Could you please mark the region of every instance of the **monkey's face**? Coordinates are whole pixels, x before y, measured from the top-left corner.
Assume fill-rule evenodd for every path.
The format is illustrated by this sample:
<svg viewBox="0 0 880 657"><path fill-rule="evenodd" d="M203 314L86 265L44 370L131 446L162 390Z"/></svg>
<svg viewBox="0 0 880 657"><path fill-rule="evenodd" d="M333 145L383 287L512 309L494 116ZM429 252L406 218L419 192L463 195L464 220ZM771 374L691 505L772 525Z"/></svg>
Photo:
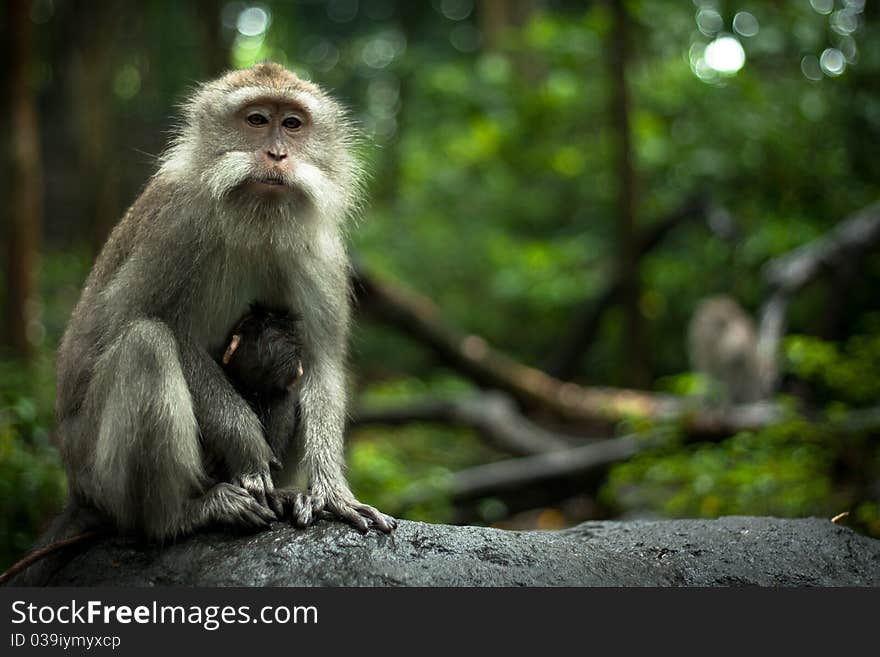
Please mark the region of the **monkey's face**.
<svg viewBox="0 0 880 657"><path fill-rule="evenodd" d="M272 201L281 202L302 184L293 173L299 159L299 166L309 166L304 157L303 148L309 129L313 128L308 112L302 106L280 99L266 98L245 104L233 117L234 128L241 132L244 144L253 154L253 166L249 179L241 185L244 192Z"/></svg>
<svg viewBox="0 0 880 657"><path fill-rule="evenodd" d="M198 181L216 201L250 209L256 208L289 209L295 212L282 212L281 216L294 216L299 220L313 216L335 220L342 219L355 205L360 187L360 170L351 152L354 132L342 108L316 85L302 80L278 65L262 64L247 70L233 72L203 87L186 106L186 123L176 143L165 157L161 173L180 178L185 171L198 171Z"/></svg>
<svg viewBox="0 0 880 657"><path fill-rule="evenodd" d="M226 128L220 157L207 167L207 179L215 194L235 204L281 206L300 210L296 214L301 218L309 213L301 210L318 210L322 214L340 211L328 204L330 199L343 199L352 193L343 187L351 184L350 175L346 173L350 157L343 144L339 143L338 128L316 98L303 91L283 93L250 86L230 95L226 116L218 117Z"/></svg>

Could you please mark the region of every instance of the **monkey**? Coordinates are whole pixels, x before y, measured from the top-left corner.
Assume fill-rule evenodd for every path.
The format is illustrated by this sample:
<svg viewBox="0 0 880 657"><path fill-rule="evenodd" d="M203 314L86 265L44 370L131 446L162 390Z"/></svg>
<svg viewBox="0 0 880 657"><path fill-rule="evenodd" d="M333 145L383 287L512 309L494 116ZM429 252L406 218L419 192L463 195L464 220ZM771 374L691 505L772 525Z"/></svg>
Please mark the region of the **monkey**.
<svg viewBox="0 0 880 657"><path fill-rule="evenodd" d="M248 401L264 428L267 441L276 459L284 459L296 427L298 403L298 383L303 375L302 348L298 333L299 318L287 312L269 309L259 304L252 304L249 313L240 320L234 329L220 361L237 391Z"/></svg>
<svg viewBox="0 0 880 657"><path fill-rule="evenodd" d="M218 523L257 531L278 517L269 500L277 500L299 528L329 514L365 532L371 527L391 533L397 520L356 499L344 475L343 437L346 414L346 356L351 314L350 265L344 238L345 225L358 209L365 176L353 153L359 136L345 109L323 89L274 63L261 63L200 85L183 105L181 122L153 177L108 237L84 285L57 350L56 431L73 504L98 510L119 530L162 543ZM297 315L305 370L298 387L299 424L287 459L277 465L259 418L213 357L253 301ZM302 491L293 485L300 470L307 483ZM219 464L225 479L210 476L213 464Z"/></svg>
<svg viewBox="0 0 880 657"><path fill-rule="evenodd" d="M745 403L758 401L766 396L759 355L757 333L752 319L735 300L728 296L721 295L706 298L699 304L692 317L688 331L688 348L693 368L708 377L719 386L724 400L734 403Z"/></svg>

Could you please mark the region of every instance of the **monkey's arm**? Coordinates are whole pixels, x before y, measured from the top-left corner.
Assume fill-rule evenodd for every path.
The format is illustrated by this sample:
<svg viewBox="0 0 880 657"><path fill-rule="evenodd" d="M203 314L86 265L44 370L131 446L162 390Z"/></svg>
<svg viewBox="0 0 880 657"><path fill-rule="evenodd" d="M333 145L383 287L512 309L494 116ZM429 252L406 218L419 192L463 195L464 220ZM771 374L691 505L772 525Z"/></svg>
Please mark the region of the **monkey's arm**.
<svg viewBox="0 0 880 657"><path fill-rule="evenodd" d="M300 526L306 526L316 517L329 513L350 523L362 532L367 532L371 522L381 531L390 532L397 526L395 519L357 500L348 486L344 472L344 435L346 404L344 369L342 362L325 357L317 359L309 368L302 383L300 405L302 425L299 435L302 446L302 464L308 479L309 493L294 496L292 507L293 521Z"/></svg>
<svg viewBox="0 0 880 657"><path fill-rule="evenodd" d="M267 496L274 488L269 468L280 466L264 436L263 429L258 417L247 403L235 390L220 367L203 348L186 337L179 341L180 356L185 378L190 391L203 445L208 459L223 464L230 477L231 483L245 488L262 504L267 505Z"/></svg>

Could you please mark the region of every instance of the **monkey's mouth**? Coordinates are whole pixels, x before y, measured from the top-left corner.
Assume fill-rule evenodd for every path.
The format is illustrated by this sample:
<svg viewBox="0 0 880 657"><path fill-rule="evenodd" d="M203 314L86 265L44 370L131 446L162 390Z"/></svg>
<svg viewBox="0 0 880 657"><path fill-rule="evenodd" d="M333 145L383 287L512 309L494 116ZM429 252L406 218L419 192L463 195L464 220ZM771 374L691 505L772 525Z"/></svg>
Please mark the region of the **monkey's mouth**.
<svg viewBox="0 0 880 657"><path fill-rule="evenodd" d="M286 198L291 188L287 181L278 173L269 173L262 173L253 177L246 183L245 188L259 196L274 199Z"/></svg>
<svg viewBox="0 0 880 657"><path fill-rule="evenodd" d="M269 174L255 179L255 183L256 182L267 185L274 186L285 186L286 184L285 180L279 175L275 174Z"/></svg>

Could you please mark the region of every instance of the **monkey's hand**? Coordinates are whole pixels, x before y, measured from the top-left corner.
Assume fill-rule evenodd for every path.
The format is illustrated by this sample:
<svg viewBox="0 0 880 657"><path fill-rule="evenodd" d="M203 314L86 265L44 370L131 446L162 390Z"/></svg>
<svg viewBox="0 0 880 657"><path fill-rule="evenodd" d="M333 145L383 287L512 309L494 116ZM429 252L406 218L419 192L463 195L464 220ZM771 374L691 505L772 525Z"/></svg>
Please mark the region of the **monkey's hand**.
<svg viewBox="0 0 880 657"><path fill-rule="evenodd" d="M246 490L259 504L270 509L281 518L283 510L277 503L274 493L274 486L270 470L280 468L281 464L271 452L266 444L266 454L255 464L245 468L240 472L231 476L231 483Z"/></svg>
<svg viewBox="0 0 880 657"><path fill-rule="evenodd" d="M276 490L276 495L281 494L284 517L289 517L297 527L306 527L318 519L339 519L350 524L363 534L373 527L385 533L391 533L397 526L397 520L373 507L358 501L351 493L333 491L318 485L313 485L306 493L288 489Z"/></svg>

